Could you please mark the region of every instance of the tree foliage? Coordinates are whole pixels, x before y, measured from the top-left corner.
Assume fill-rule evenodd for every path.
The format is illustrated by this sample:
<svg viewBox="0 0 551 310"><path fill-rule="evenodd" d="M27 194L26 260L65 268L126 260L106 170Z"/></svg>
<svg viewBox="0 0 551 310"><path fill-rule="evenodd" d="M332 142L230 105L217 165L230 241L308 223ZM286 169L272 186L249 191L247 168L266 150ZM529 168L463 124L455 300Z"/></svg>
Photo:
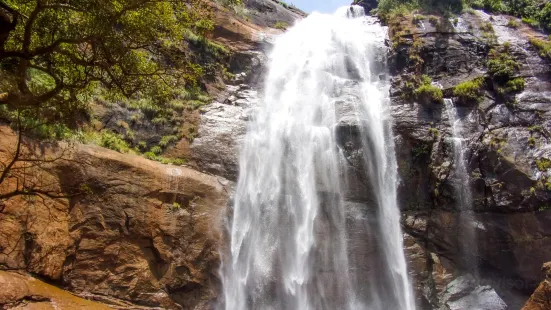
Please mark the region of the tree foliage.
<svg viewBox="0 0 551 310"><path fill-rule="evenodd" d="M551 2L547 0L379 0L378 9L380 13L385 14L395 10L400 10L422 9L426 11L434 11L458 13L464 8L469 7L475 8L497 13L504 13L520 17L527 22L532 25L540 26L551 31Z"/></svg>
<svg viewBox="0 0 551 310"><path fill-rule="evenodd" d="M5 82L1 86L5 95L2 103L12 109L34 111L35 115L49 116L57 121L73 119L76 112L85 108L87 99L100 87L113 97L128 97L140 94L168 100L176 88L195 83L201 72L201 67L188 60L184 54L173 53L176 44L181 43L187 30L202 34L211 30L213 26L208 7L200 0L0 0L1 23L10 27L2 27L0 38L0 63Z"/></svg>
<svg viewBox="0 0 551 310"><path fill-rule="evenodd" d="M22 143L29 134L41 138L65 138L71 126L75 127L87 117L88 104L93 96L114 100L130 98L134 100L144 98L152 102L168 104L186 89L197 89L197 85L203 74L203 68L189 50L185 48L184 40L189 42L190 34L202 39L197 42L208 43L209 48L220 54L223 48L203 38L214 28L211 7L203 0L0 0L0 121L10 123L17 133L18 142L10 157L0 161L0 185L17 185L11 193L0 190L0 201L19 194L57 197L63 194L52 194L24 181L26 174L16 174L20 170L25 172L29 162L36 163L49 162L23 147ZM121 148L128 147L116 136L105 137L101 144Z"/></svg>

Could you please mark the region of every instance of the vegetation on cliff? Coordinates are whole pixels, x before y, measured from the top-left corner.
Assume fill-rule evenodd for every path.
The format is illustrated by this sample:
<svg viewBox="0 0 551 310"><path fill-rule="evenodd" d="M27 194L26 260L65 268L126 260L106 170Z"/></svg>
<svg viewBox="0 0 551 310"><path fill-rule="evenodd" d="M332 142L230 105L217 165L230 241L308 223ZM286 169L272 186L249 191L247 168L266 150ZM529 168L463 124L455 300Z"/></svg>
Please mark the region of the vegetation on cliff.
<svg viewBox="0 0 551 310"><path fill-rule="evenodd" d="M61 139L74 138L84 142L92 142L122 152L149 153L149 158L161 160L160 151L184 137L192 137L194 130L193 125L182 132L183 111L196 109L211 99L202 92L201 83L225 71L225 62L230 53L226 48L206 38L214 28L212 6L202 0L115 0L111 1L93 0L64 1L60 0L0 0L0 121L11 125L18 133L18 146L12 157L0 164L0 184L15 176L9 170L25 161L22 142L28 136L40 139ZM154 124L169 128L164 136L153 145L136 139L128 123L118 120L120 130L114 131L92 117L91 106L99 102L109 109L113 102L133 112L133 121ZM237 5L241 0L226 0L227 5ZM17 191L32 192L29 187Z"/></svg>
<svg viewBox="0 0 551 310"><path fill-rule="evenodd" d="M475 78L475 79L463 82L455 86L453 92L454 96L458 97L461 102L466 103L470 103L474 102L475 103L480 101L482 97L482 88L484 84L484 78Z"/></svg>
<svg viewBox="0 0 551 310"><path fill-rule="evenodd" d="M539 55L543 58L548 60L551 61L551 38L550 36L550 40L546 40L535 38L531 38L530 41L531 45L533 45L538 51Z"/></svg>
<svg viewBox="0 0 551 310"><path fill-rule="evenodd" d="M388 15L394 12L406 12L414 10L420 10L430 12L458 13L467 8L482 9L491 12L508 14L522 18L524 22L534 26L546 29L551 31L551 2L543 0L380 0L378 6L378 14L386 19Z"/></svg>

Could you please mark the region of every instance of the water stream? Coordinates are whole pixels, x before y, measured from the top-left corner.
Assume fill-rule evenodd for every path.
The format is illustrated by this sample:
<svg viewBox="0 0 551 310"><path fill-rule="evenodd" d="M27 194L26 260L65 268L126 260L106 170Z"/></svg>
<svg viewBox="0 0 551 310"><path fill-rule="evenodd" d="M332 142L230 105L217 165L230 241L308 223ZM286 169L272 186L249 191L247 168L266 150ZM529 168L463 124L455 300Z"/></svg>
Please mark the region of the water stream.
<svg viewBox="0 0 551 310"><path fill-rule="evenodd" d="M240 173L228 227L230 244L221 268L223 291L221 307L230 310L253 309L382 309L415 310L414 299L408 278L396 198L397 170L389 111L388 82L381 73L381 53L387 52L384 43L387 31L373 18L365 16L361 7L344 7L332 15L314 13L276 39L270 58L264 98L248 130L240 156ZM338 128L345 123L350 129L350 135L356 134L359 145L355 151L371 202L365 203L353 202L349 195L351 184L347 178L351 160L338 142ZM359 249L371 247L376 250L358 254ZM355 212L351 205L359 206ZM358 236L371 235L371 239Z"/></svg>
<svg viewBox="0 0 551 310"><path fill-rule="evenodd" d="M468 163L465 157L465 152L467 148L464 142L466 134L463 123L453 102L451 99L444 99L444 103L452 131L452 138L454 154L454 166L456 203L459 210L459 225L461 233L458 235L461 254L465 266L473 275L477 276L476 260L477 250L475 234L477 222L473 210L473 204L470 183L470 177L467 166Z"/></svg>

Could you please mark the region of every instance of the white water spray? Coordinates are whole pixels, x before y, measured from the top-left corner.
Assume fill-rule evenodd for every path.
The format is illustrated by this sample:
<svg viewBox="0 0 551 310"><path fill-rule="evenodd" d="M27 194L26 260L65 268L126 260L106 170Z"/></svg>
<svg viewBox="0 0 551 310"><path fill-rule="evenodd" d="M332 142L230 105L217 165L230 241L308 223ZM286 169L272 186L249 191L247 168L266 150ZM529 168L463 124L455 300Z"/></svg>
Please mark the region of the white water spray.
<svg viewBox="0 0 551 310"><path fill-rule="evenodd" d="M240 173L229 227L230 251L222 266L223 296L221 303L227 310L256 309L380 309L415 310L414 300L407 273L396 197L397 169L388 103L388 82L379 76L381 68L376 69L376 58L384 59L386 30L372 18L364 16L362 7L344 7L332 15L312 14L276 40L270 61L263 102L249 128L240 157ZM337 130L344 122L357 133L359 159L374 213L364 212L350 223L351 214L346 167L351 163L338 141ZM358 256L351 244L362 246L374 240L355 239L352 229L362 230L362 217L370 217L371 223L363 230L375 236L375 251L368 256ZM347 118L342 116L342 110L348 110Z"/></svg>

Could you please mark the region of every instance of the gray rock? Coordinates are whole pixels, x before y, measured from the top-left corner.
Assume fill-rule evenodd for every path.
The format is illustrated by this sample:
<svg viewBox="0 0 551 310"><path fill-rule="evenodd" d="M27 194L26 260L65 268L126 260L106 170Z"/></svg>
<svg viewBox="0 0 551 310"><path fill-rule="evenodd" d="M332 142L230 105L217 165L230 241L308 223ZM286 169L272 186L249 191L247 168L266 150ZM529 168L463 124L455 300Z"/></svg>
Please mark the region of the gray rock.
<svg viewBox="0 0 551 310"><path fill-rule="evenodd" d="M297 20L303 18L306 14L293 6L292 6L272 0L244 0L243 2L248 10L253 22L258 25L272 27L278 22L284 22L291 25Z"/></svg>
<svg viewBox="0 0 551 310"><path fill-rule="evenodd" d="M239 150L246 132L248 120L251 118L255 107L259 104L258 92L249 88L247 85L243 84L239 86L228 86L228 94L226 98L223 102L215 102L209 105L202 110L201 120L197 137L194 140L191 149L192 158L201 170L233 180L237 180Z"/></svg>
<svg viewBox="0 0 551 310"><path fill-rule="evenodd" d="M441 310L463 310L467 309L472 310L503 310L507 309L507 305L499 296L491 286L478 286L473 276L469 275L465 275L457 278L448 285L444 294L441 300L442 304Z"/></svg>

